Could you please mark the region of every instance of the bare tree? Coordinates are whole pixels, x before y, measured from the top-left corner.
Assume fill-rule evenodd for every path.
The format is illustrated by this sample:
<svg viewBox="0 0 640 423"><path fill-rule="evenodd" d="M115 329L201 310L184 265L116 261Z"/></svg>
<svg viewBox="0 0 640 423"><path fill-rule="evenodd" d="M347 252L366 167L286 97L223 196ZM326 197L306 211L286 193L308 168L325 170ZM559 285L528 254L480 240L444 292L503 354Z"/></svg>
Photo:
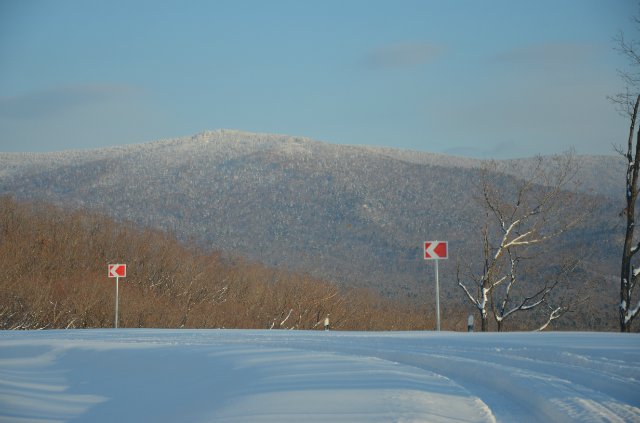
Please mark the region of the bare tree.
<svg viewBox="0 0 640 423"><path fill-rule="evenodd" d="M493 317L499 331L503 328L504 321L517 313L531 310L549 303L548 299L558 282L546 283L529 293L523 293L520 285L523 278L520 274L524 262L534 260L540 249L540 245L559 236L573 226L580 218L573 213L566 213L570 195L567 189L575 174L576 168L572 152L565 155L549 158L538 157L533 167L528 170L529 176L523 179L505 177L499 184L494 180L498 164L491 162L482 169L480 185L481 194L479 200L486 217L482 230L483 262L482 272L469 274L470 281L464 282L458 266L458 284L479 313L482 331L489 331L489 317ZM553 321L562 315L567 306L552 309Z"/></svg>
<svg viewBox="0 0 640 423"><path fill-rule="evenodd" d="M590 298L589 293L595 291L595 280L589 280L584 286L585 295L576 295L572 293L567 297L554 297L555 301L545 300L544 307L547 314L545 322L535 331L544 331L554 321L560 318L566 314L573 313L579 310L580 307L587 303ZM580 261L572 259L563 267L563 271L559 274L557 279L552 283L557 284L563 282L570 276L577 266Z"/></svg>
<svg viewBox="0 0 640 423"><path fill-rule="evenodd" d="M639 147L640 135L640 127L636 135L636 140L634 146L634 136L640 98L640 62L639 45L637 41L626 39L622 32L615 40L616 45L615 49L628 59L630 70L618 70L619 74L625 85L625 90L609 99L617 105L620 112L630 118L630 124L626 151L619 147L615 149L627 160L626 177L626 207L621 215L626 216L626 226L621 263L620 286L619 320L621 332L630 332L632 323L640 312L640 300L634 300L634 290L637 284L640 273L640 268L636 268L632 262L635 255L640 249L640 242L636 243L634 239L635 219L635 206L638 195L638 175L640 164L640 151ZM634 20L636 25L640 24L640 20L636 16Z"/></svg>
<svg viewBox="0 0 640 423"><path fill-rule="evenodd" d="M618 74L626 86L623 91L613 96L608 97L617 107L620 112L632 119L632 127L635 122L634 117L634 110L637 112L635 105L640 85L640 46L638 42L634 40L628 40L622 31L614 40L615 45L614 49L626 58L629 65L628 69L623 70L619 69ZM640 19L634 18L636 25L640 27Z"/></svg>
<svg viewBox="0 0 640 423"><path fill-rule="evenodd" d="M627 160L626 183L626 207L624 211L626 218L626 229L622 255L619 314L621 332L630 332L631 324L640 311L640 301L633 305L633 292L638 280L639 271L632 263L633 256L640 250L640 243L634 244L635 214L635 206L638 194L637 184L640 159L640 149L638 145L640 140L640 128L636 136L635 153L633 140L638 109L640 102L640 95L638 95L635 102L631 116L627 150L624 155Z"/></svg>

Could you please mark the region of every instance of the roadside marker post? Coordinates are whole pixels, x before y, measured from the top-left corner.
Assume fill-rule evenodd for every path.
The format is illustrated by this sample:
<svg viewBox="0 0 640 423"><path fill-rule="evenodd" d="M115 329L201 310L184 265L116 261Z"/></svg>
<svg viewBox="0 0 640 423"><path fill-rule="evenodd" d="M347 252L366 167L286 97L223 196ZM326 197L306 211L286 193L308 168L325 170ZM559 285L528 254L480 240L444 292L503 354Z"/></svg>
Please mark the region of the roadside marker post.
<svg viewBox="0 0 640 423"><path fill-rule="evenodd" d="M116 278L116 290L115 313L115 317L114 328L118 328L119 289L119 277L126 277L126 264L108 264L108 278Z"/></svg>
<svg viewBox="0 0 640 423"><path fill-rule="evenodd" d="M435 260L436 299L436 309L437 321L436 330L440 332L440 315L439 284L438 261L441 259L448 259L448 242L444 241L424 241L424 260Z"/></svg>

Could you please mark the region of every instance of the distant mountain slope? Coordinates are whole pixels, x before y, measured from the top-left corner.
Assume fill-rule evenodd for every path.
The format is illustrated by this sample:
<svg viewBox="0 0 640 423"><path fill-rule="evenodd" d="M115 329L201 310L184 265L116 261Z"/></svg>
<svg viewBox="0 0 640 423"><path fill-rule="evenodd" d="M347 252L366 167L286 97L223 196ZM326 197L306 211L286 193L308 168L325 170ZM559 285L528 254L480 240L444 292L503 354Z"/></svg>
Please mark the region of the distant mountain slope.
<svg viewBox="0 0 640 423"><path fill-rule="evenodd" d="M624 195L624 177L625 159L619 155L604 156L580 155L575 157L577 170L576 176L582 191L615 198L620 195ZM378 147L366 147L371 151L407 162L425 165L433 165L464 168L479 168L488 160L483 160L438 154ZM519 177L526 176L534 162L531 157L522 159L500 160L496 162L498 170Z"/></svg>
<svg viewBox="0 0 640 423"><path fill-rule="evenodd" d="M485 160L383 147L363 146L347 146L323 143L303 137L294 137L281 135L249 133L235 130L205 131L194 136L119 147L90 150L75 150L47 153L0 153L0 175L2 179L38 173L66 165L73 165L104 160L148 154L152 157L162 159L165 164L180 162L182 154L189 154L198 145L207 145L206 154L212 160L224 160L248 154L254 151L278 150L283 154L305 151L318 153L325 152L335 155L347 151L358 151L362 154L368 154L414 164L473 169L480 168ZM578 165L578 178L581 182L583 191L615 197L615 193L624 189L624 178L620 178L620 172L624 172L624 158L618 155L604 156L590 156L582 155L576 157ZM532 159L498 160L498 166L501 171L514 174L512 169L519 169L525 173ZM524 176L520 173L513 176Z"/></svg>
<svg viewBox="0 0 640 423"><path fill-rule="evenodd" d="M274 265L284 266L348 284L372 287L383 293L414 296L430 295L432 270L421 258L420 244L426 239L449 240L453 257L441 266L444 301L457 301L461 296L454 282L456 264L477 260L479 229L482 214L475 200L474 182L479 179L480 161L456 157L372 147L332 145L305 138L218 130L190 137L108 149L42 154L0 154L0 192L27 199L40 199L70 206L101 210L116 217L171 231L184 240L192 240L204 246L240 254ZM613 245L604 253L597 253L591 268L609 274L617 268L613 227L615 223L617 201L595 196L601 218L596 218L575 242L586 244ZM609 195L622 189L616 177L625 174L618 157L579 157L581 174L586 183L584 190ZM498 168L527 170L529 162L525 158L514 165L501 161ZM495 173L496 181L511 176Z"/></svg>

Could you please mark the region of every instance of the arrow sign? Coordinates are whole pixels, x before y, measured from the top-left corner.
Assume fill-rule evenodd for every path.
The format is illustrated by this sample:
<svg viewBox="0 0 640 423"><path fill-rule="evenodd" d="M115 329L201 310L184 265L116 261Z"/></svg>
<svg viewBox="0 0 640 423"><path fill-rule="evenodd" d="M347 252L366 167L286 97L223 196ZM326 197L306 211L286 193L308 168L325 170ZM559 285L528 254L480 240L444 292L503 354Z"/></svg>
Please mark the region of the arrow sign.
<svg viewBox="0 0 640 423"><path fill-rule="evenodd" d="M126 264L108 264L108 278L116 278L116 290L115 313L115 321L114 326L117 330L118 326L118 319L119 297L119 278L126 277Z"/></svg>
<svg viewBox="0 0 640 423"><path fill-rule="evenodd" d="M440 313L439 286L438 263L439 259L448 259L448 243L445 241L424 241L424 260L435 260L434 265L435 263L436 301L436 315L437 319L436 324L436 330L440 332Z"/></svg>
<svg viewBox="0 0 640 423"><path fill-rule="evenodd" d="M448 259L448 243L445 241L424 241L424 260L443 259Z"/></svg>
<svg viewBox="0 0 640 423"><path fill-rule="evenodd" d="M108 277L111 278L115 278L126 277L126 264L109 264L108 267Z"/></svg>

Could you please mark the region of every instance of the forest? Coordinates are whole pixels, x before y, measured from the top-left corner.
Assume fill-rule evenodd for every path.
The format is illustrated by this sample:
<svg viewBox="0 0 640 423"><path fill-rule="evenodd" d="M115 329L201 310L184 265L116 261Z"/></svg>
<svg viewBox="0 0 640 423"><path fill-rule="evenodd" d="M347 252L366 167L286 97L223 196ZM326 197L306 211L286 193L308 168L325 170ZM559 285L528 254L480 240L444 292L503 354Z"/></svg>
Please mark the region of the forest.
<svg viewBox="0 0 640 423"><path fill-rule="evenodd" d="M4 264L0 277L0 329L101 328L114 327L115 280L108 278L107 267L109 263L127 263L127 276L119 281L119 328L251 328L274 329L322 329L325 317L329 316L332 328L343 330L410 330L433 329L436 321L431 308L384 297L363 288L351 289L301 273L281 270L218 252L207 252L180 242L169 234L139 227L98 214L80 210L67 210L41 202L24 202L5 196L0 198L0 262ZM462 310L444 309L448 315L459 314L456 327L444 323L443 329L462 330L465 320Z"/></svg>

